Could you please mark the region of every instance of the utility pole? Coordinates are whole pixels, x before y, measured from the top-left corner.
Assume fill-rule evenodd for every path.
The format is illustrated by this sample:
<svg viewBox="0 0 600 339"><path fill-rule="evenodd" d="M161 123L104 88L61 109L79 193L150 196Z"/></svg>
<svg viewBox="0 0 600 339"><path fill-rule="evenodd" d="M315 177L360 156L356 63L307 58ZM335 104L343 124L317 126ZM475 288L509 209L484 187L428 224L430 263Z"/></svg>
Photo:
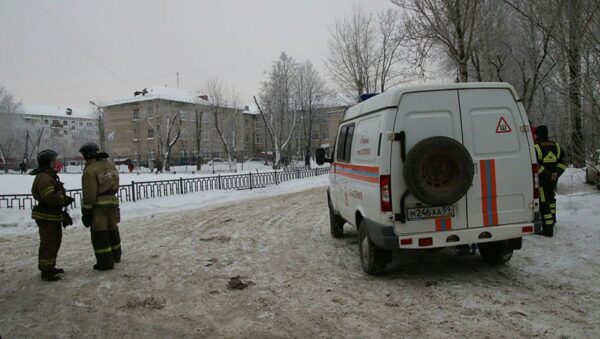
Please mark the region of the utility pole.
<svg viewBox="0 0 600 339"><path fill-rule="evenodd" d="M23 159L27 165L28 160L29 148L29 130L26 131L25 149Z"/></svg>
<svg viewBox="0 0 600 339"><path fill-rule="evenodd" d="M98 118L99 139L100 147L101 150L106 151L105 146L105 138L104 123L103 108L95 103L94 101L89 101L89 103L97 108Z"/></svg>

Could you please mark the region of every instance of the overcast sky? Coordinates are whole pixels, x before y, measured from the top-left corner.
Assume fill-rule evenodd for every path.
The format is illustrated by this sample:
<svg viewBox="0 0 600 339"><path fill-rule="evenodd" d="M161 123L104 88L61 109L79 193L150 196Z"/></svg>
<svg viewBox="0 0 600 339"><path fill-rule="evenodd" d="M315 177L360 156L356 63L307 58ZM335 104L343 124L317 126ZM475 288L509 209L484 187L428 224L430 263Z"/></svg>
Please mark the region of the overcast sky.
<svg viewBox="0 0 600 339"><path fill-rule="evenodd" d="M118 0L0 0L0 84L25 103L86 107L89 100L106 101L131 96L133 91L144 87L163 86L176 87L176 72L180 72L180 88L199 89L207 78L216 76L239 91L245 104L250 102L272 61L283 51L302 61L310 58L326 75L322 65L326 55L330 29L336 19L347 15L357 3L367 10L374 11L395 7L387 0Z"/></svg>

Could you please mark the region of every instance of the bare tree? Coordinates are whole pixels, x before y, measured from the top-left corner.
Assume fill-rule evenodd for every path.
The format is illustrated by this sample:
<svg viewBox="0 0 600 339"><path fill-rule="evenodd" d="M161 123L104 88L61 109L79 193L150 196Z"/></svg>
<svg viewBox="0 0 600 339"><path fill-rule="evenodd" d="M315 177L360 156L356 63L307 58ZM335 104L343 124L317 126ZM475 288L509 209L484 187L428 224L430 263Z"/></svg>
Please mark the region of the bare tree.
<svg viewBox="0 0 600 339"><path fill-rule="evenodd" d="M240 110L237 106L239 105L239 95L232 89L228 91L223 84L216 78L212 78L207 81L205 85L205 91L208 96L209 106L213 115L214 125L226 153L228 164L230 170L237 170L237 166L233 161L233 157L237 151L237 143L240 114Z"/></svg>
<svg viewBox="0 0 600 339"><path fill-rule="evenodd" d="M285 53L282 53L278 60L274 61L270 70L267 75L267 80L263 82L260 96L261 106L255 96L254 100L262 117L272 142L274 158L273 166L276 168L280 165L282 153L288 146L296 128L297 116L297 103L294 96L294 86L297 79L297 71L298 67L296 61Z"/></svg>
<svg viewBox="0 0 600 339"><path fill-rule="evenodd" d="M298 108L301 114L303 125L301 140L305 141L305 154L311 154L311 145L313 138L313 130L319 116L319 112L323 108L325 101L329 94L324 81L316 69L309 60L299 65L297 79L295 87L295 92L296 100L298 104Z"/></svg>
<svg viewBox="0 0 600 339"><path fill-rule="evenodd" d="M156 100L156 110L154 110L155 116L147 116L146 121L148 125L154 132L158 148L158 159L162 161L164 159L165 170L169 172L170 168L171 151L174 145L179 141L181 134L182 120L181 115L181 111L177 109L173 110L166 109L163 115L159 110L159 104L160 100Z"/></svg>
<svg viewBox="0 0 600 339"><path fill-rule="evenodd" d="M570 140L573 164L577 166L583 166L585 162L585 149L583 129L583 83L585 58L583 53L586 42L597 41L592 29L594 20L600 13L600 4L593 0L553 0L544 2L545 8L552 8L561 14L559 19L549 25L526 11L522 2L513 0L503 0L517 12L546 33L559 48L561 54L557 57L565 60L564 65L566 72L559 70L559 78L564 79L562 89L568 98L569 119L571 131Z"/></svg>
<svg viewBox="0 0 600 339"><path fill-rule="evenodd" d="M423 58L427 57L434 47L440 48L455 65L458 73L457 81L462 82L469 81L468 65L473 55L477 37L476 33L484 22L477 17L481 15L480 6L483 0L392 0L392 2L404 10L406 14L405 21L406 34L416 47Z"/></svg>
<svg viewBox="0 0 600 339"><path fill-rule="evenodd" d="M329 54L326 60L326 65L330 72L333 79L339 88L355 100L362 94L379 91L383 92L387 88L400 82L399 78L408 72L400 70L398 66L402 49L402 29L397 11L389 10L375 15L365 13L361 7L354 7L352 15L348 18L344 18L336 21L331 31L331 38L329 42Z"/></svg>
<svg viewBox="0 0 600 339"><path fill-rule="evenodd" d="M22 104L14 99L13 95L6 91L4 87L0 86L0 159L3 163L4 171L8 173L8 160L11 156L18 142L20 130L18 124L19 121L15 115L22 109Z"/></svg>
<svg viewBox="0 0 600 339"><path fill-rule="evenodd" d="M197 158L197 170L200 171L201 169L202 164L201 147L202 135L203 125L202 127L203 119L203 112L196 108L194 111L195 117L195 143Z"/></svg>

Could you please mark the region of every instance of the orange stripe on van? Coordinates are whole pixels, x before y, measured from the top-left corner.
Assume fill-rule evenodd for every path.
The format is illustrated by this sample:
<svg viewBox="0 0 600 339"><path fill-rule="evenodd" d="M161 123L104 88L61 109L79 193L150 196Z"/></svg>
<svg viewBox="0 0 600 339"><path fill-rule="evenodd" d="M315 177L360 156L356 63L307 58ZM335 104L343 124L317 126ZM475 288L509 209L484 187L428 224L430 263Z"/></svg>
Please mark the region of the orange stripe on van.
<svg viewBox="0 0 600 339"><path fill-rule="evenodd" d="M436 225L436 231L447 231L452 230L452 219L450 218L437 218L435 219Z"/></svg>
<svg viewBox="0 0 600 339"><path fill-rule="evenodd" d="M481 197L482 205L483 225L484 227L489 226L498 225L497 196L496 174L495 165L495 159L491 159L489 160L480 160L481 178Z"/></svg>
<svg viewBox="0 0 600 339"><path fill-rule="evenodd" d="M334 163L334 173L343 176L354 179L371 183L379 183L379 167L367 166L356 165L341 163Z"/></svg>

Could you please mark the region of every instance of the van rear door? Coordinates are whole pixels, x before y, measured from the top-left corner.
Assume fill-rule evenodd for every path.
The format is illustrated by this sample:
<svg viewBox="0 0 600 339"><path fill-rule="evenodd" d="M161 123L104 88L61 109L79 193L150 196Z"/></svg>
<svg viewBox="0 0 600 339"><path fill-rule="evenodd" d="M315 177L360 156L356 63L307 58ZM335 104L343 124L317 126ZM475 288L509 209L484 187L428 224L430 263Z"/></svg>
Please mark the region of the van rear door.
<svg viewBox="0 0 600 339"><path fill-rule="evenodd" d="M463 144L471 153L476 169L472 187L467 193L468 211L468 227L473 228L527 222L532 221L533 211L533 179L531 171L531 161L530 146L527 138L529 131L521 127L529 125L522 117L512 92L508 89L497 88L493 89L459 89L459 98L462 121Z"/></svg>
<svg viewBox="0 0 600 339"><path fill-rule="evenodd" d="M457 90L446 90L403 93L394 125L394 133L404 132L406 136L406 152L423 139L438 136L446 136L463 143L460 110ZM454 217L424 218L410 218L411 211L419 208L428 207L410 194L403 200L402 196L406 190L404 183L403 170L403 162L401 158L401 146L399 142L393 142L391 151L392 185L393 208L395 216L399 216L403 211L401 204L404 200L404 211L407 211L407 220L403 221L396 219L395 228L397 234L410 234L426 232L446 231L467 228L467 207L466 198L464 197L452 205L455 213Z"/></svg>

